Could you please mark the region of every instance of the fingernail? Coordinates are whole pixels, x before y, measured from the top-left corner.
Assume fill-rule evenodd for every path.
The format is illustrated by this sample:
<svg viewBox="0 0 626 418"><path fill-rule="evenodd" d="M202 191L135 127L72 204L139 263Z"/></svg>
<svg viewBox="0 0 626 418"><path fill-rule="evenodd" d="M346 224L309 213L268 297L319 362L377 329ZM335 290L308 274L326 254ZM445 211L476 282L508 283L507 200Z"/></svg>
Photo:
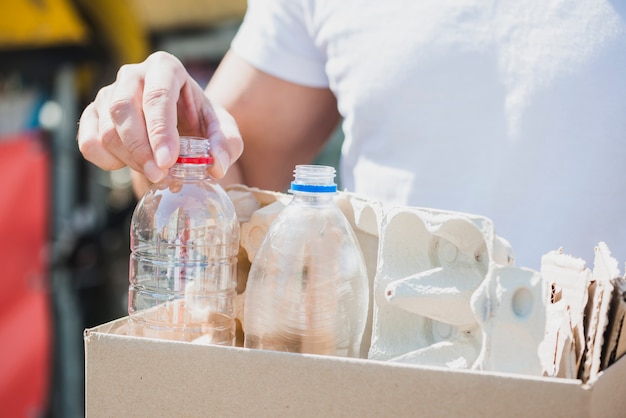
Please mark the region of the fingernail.
<svg viewBox="0 0 626 418"><path fill-rule="evenodd" d="M161 145L156 149L155 154L155 161L158 166L162 168L167 166L170 161L172 155L168 147L164 145Z"/></svg>
<svg viewBox="0 0 626 418"><path fill-rule="evenodd" d="M230 164L230 159L228 155L225 151L221 150L215 152L214 156L217 160L222 169L223 173L224 176L228 170Z"/></svg>
<svg viewBox="0 0 626 418"><path fill-rule="evenodd" d="M157 183L162 179L163 175L163 170L158 167L153 161L148 161L144 166L143 170L146 177L153 183Z"/></svg>

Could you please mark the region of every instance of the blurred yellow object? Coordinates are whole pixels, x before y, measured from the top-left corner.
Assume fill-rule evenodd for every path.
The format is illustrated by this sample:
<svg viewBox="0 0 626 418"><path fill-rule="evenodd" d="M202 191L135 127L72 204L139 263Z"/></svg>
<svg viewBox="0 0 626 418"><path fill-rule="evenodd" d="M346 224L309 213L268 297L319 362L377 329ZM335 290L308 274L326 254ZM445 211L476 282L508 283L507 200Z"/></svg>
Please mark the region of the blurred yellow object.
<svg viewBox="0 0 626 418"><path fill-rule="evenodd" d="M66 0L14 0L10 2L6 1L0 14L0 48L5 49L40 47L75 44L85 42L88 37L88 29L84 24L70 1Z"/></svg>
<svg viewBox="0 0 626 418"><path fill-rule="evenodd" d="M119 64L142 61L150 52L149 35L170 30L206 28L230 20L241 20L248 4L246 0L111 0L14 0L10 2L6 0L0 16L0 50L61 46L87 43L90 37L102 36L112 51ZM82 14L88 16L88 22L82 20Z"/></svg>
<svg viewBox="0 0 626 418"><path fill-rule="evenodd" d="M74 0L89 17L95 27L113 52L118 64L133 63L143 61L151 51L145 25L139 20L127 1L111 0Z"/></svg>
<svg viewBox="0 0 626 418"><path fill-rule="evenodd" d="M204 28L229 20L241 19L246 11L247 0L131 0L127 1L97 0L74 0L84 12L89 15L94 25L105 38L120 64L130 63L143 61L151 51L149 43L149 35L169 30Z"/></svg>
<svg viewBox="0 0 626 418"><path fill-rule="evenodd" d="M217 24L228 19L241 19L246 11L247 0L178 0L174 1L168 0L131 0L127 3L136 13L138 19L151 31L157 31L195 27L206 27L212 24Z"/></svg>

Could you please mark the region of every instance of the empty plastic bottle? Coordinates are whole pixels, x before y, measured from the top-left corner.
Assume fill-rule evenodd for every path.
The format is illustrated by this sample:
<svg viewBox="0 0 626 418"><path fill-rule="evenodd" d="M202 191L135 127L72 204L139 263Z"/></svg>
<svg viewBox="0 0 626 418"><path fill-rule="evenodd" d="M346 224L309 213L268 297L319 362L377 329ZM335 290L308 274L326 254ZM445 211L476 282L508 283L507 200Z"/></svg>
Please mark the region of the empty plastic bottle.
<svg viewBox="0 0 626 418"><path fill-rule="evenodd" d="M295 178L291 185L292 200L273 222L259 249L251 267L247 284L244 315L245 347L280 351L358 357L368 312L368 278L362 253L350 224L335 203L336 187L334 183L335 169L327 166L300 165L295 168Z"/></svg>
<svg viewBox="0 0 626 418"><path fill-rule="evenodd" d="M130 283L128 305L130 332L134 335L184 341L194 341L223 345L234 345L237 252L239 248L239 226L233 205L223 188L209 176L208 171L213 162L209 149L209 139L181 137L179 158L164 180L151 186L138 203L132 216L130 237L131 249L129 276Z"/></svg>

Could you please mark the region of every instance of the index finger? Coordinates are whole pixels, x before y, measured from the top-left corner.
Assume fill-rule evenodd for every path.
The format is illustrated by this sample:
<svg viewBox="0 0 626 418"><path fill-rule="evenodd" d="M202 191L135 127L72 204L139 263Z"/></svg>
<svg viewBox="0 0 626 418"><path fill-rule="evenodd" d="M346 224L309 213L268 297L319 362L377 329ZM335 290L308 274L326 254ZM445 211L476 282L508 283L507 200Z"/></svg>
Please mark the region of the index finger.
<svg viewBox="0 0 626 418"><path fill-rule="evenodd" d="M148 138L151 146L156 164L161 168L168 168L174 164L179 152L179 137L177 127L177 104L181 90L187 80L188 75L181 63L171 55L162 52L153 54L148 60L149 70L145 74L142 104Z"/></svg>
<svg viewBox="0 0 626 418"><path fill-rule="evenodd" d="M114 129L109 129L109 148L116 156L132 168L143 172L153 182L159 181L166 173L164 169L159 169L155 163L152 149L148 137L142 106L144 82L144 76L146 69L146 64L123 65L118 72L113 94L105 104L108 108L110 119L103 118L101 122L103 132L107 132L107 124L113 124ZM114 146L119 142L120 146Z"/></svg>

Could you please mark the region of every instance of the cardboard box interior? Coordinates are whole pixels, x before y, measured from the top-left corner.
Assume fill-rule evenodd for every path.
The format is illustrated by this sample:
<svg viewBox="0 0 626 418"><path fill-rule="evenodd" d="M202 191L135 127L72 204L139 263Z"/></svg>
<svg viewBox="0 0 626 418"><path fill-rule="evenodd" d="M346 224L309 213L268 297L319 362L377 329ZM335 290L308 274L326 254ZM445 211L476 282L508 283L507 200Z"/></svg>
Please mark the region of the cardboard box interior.
<svg viewBox="0 0 626 418"><path fill-rule="evenodd" d="M211 346L127 336L125 330L127 318L120 319L85 331L86 391L86 412L88 417L107 416L441 416L537 416L597 417L623 416L626 409L626 392L621 383L626 377L626 359L616 362L587 383L577 379L552 378L410 365L369 360L251 350L235 347ZM378 244L376 225L380 220L380 208L370 208L357 198L341 202L340 206L354 227L368 262L368 272L372 284L377 270ZM366 339L371 335L371 312ZM368 344L362 346L362 357L367 352Z"/></svg>

